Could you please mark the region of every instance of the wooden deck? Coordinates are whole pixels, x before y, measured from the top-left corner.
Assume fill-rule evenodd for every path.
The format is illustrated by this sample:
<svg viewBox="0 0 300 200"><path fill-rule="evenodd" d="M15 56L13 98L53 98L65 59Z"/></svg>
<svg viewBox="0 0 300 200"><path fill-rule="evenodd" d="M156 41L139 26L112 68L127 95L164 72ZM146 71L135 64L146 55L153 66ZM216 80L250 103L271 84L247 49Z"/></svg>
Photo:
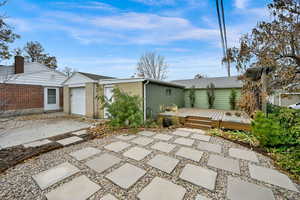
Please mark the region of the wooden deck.
<svg viewBox="0 0 300 200"><path fill-rule="evenodd" d="M201 119L204 120L210 120L211 122L211 127L214 128L224 128L238 130L245 130L249 131L250 129L251 120L245 112L239 111L222 110L210 109L187 108L186 108L181 108L174 112L168 112L160 113L160 116L174 116L182 118L185 118L186 120L193 119L193 123L195 127L197 126L196 122L195 122L198 117L199 124L201 123ZM226 113L231 113L231 115L227 115ZM192 123L186 123L190 125ZM239 116L236 115L237 112Z"/></svg>

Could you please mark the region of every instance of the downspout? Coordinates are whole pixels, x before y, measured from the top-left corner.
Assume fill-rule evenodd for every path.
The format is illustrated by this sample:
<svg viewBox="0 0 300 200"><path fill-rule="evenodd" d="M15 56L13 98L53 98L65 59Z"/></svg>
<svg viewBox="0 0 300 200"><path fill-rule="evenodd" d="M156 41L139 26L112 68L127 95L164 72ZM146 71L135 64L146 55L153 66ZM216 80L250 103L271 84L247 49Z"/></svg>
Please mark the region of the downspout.
<svg viewBox="0 0 300 200"><path fill-rule="evenodd" d="M148 79L144 85L144 123L146 120L146 101L147 103L146 98L146 89L147 83L148 85L150 81Z"/></svg>

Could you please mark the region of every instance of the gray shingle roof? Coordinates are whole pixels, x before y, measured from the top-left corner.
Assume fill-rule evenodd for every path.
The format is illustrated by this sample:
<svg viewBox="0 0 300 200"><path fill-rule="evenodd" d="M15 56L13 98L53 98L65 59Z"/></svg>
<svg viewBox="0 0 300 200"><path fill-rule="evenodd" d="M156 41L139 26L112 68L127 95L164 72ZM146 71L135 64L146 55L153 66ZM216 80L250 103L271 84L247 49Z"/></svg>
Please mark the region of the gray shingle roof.
<svg viewBox="0 0 300 200"><path fill-rule="evenodd" d="M114 77L102 76L103 75L92 74L90 73L78 72L88 77L88 78L98 81L96 80L107 79L114 79Z"/></svg>
<svg viewBox="0 0 300 200"><path fill-rule="evenodd" d="M171 82L182 85L186 87L186 88L190 88L193 86L195 86L195 88L202 89L206 88L208 84L213 83L215 86L215 88L241 88L243 85L242 81L238 80L236 75L231 77L217 77L207 78L193 79L179 80L175 80Z"/></svg>

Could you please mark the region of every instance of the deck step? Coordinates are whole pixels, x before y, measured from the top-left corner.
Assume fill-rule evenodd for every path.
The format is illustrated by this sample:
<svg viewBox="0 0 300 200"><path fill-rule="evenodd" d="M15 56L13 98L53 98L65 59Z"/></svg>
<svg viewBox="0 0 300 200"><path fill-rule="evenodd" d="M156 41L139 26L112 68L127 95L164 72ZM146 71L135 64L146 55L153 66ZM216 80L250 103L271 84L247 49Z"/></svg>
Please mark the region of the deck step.
<svg viewBox="0 0 300 200"><path fill-rule="evenodd" d="M188 115L187 120L191 119L192 120L212 120L208 117L194 116L189 116Z"/></svg>
<svg viewBox="0 0 300 200"><path fill-rule="evenodd" d="M212 123L212 121L210 120L194 119L187 119L186 122L187 123L202 124L207 125L211 125Z"/></svg>
<svg viewBox="0 0 300 200"><path fill-rule="evenodd" d="M210 125L201 124L195 123L185 123L185 125L184 126L189 128L193 128L207 130L212 128L212 126Z"/></svg>

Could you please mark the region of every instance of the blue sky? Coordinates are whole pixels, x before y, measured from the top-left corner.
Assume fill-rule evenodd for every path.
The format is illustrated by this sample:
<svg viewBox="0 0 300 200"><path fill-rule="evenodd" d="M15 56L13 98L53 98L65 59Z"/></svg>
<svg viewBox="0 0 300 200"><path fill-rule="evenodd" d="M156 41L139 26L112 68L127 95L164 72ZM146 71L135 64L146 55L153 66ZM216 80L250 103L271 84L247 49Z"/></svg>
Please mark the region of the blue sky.
<svg viewBox="0 0 300 200"><path fill-rule="evenodd" d="M7 23L14 27L15 32L21 35L21 39L17 40L11 47L23 47L27 41L39 41L50 54L57 56L59 68L67 66L74 68L79 71L94 73L122 78L129 77L134 74L139 57L146 51L154 51L165 57L168 64L168 80L193 78L195 74L200 73L209 76L226 76L226 69L220 62L222 53L216 15L215 0L79 0L75 1L51 0L9 0L6 6L1 8L1 13L5 13ZM271 0L224 0L229 46L237 45L240 35L248 32L260 20L270 18L265 7Z"/></svg>

